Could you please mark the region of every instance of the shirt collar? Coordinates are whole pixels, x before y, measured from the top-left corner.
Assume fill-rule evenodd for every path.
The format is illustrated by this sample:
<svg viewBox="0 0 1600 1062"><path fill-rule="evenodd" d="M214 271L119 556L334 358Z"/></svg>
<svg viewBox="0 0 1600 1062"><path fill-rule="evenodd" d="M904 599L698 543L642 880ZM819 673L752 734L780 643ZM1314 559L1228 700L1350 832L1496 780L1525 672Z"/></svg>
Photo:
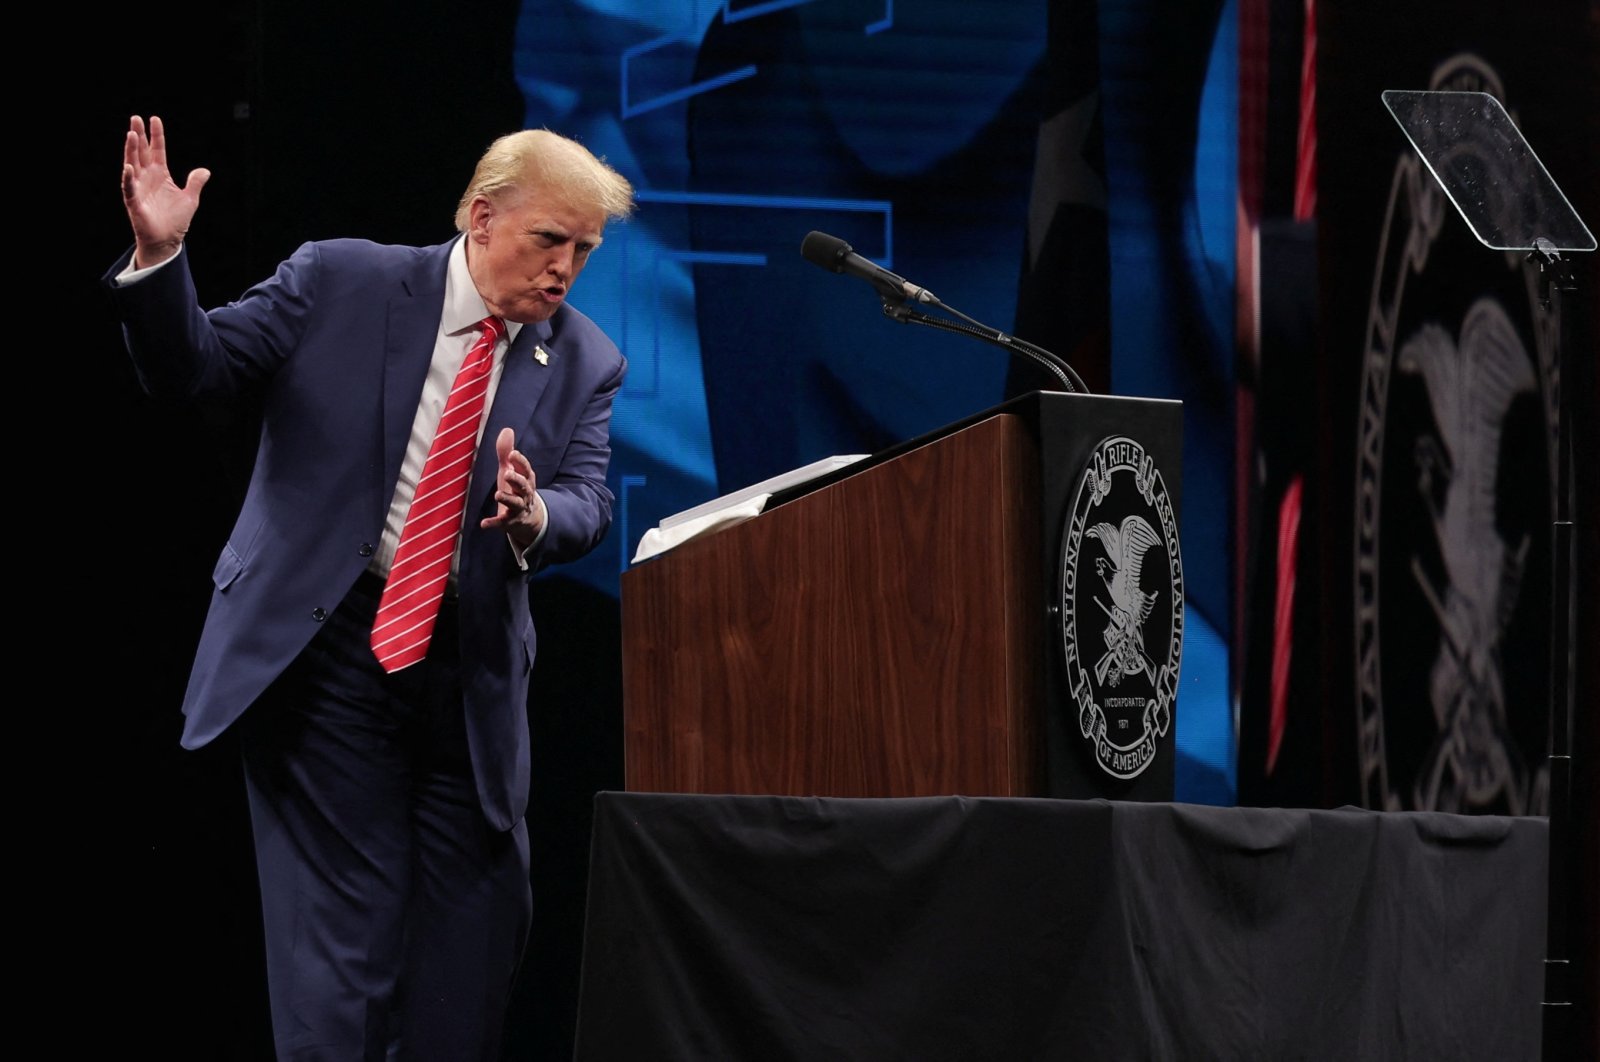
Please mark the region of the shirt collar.
<svg viewBox="0 0 1600 1062"><path fill-rule="evenodd" d="M490 315L490 311L479 294L468 270L465 251L466 237L461 235L456 241L449 254L441 328L444 333L450 335L473 332L482 320ZM515 338L523 324L506 320L508 346Z"/></svg>

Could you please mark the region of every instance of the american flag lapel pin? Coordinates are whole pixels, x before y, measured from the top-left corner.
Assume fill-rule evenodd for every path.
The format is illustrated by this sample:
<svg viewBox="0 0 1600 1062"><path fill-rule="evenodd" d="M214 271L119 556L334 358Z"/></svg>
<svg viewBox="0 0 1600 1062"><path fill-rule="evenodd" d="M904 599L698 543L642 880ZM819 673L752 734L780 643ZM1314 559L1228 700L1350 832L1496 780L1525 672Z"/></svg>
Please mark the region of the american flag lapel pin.
<svg viewBox="0 0 1600 1062"><path fill-rule="evenodd" d="M536 345L533 351L533 358L542 366L547 366L549 362L549 355L540 345Z"/></svg>

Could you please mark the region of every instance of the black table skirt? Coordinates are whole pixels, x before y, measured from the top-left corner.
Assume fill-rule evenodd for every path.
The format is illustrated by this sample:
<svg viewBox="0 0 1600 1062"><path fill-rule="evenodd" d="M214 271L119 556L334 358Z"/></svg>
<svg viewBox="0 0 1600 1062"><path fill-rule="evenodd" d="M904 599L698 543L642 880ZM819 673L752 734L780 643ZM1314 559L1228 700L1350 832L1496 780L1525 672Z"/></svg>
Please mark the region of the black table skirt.
<svg viewBox="0 0 1600 1062"><path fill-rule="evenodd" d="M1546 895L1547 824L1540 819L1373 812L1217 808L1176 804L952 797L885 800L601 793L596 802L576 1054L582 1060L1300 1059L1514 1060L1538 1058Z"/></svg>

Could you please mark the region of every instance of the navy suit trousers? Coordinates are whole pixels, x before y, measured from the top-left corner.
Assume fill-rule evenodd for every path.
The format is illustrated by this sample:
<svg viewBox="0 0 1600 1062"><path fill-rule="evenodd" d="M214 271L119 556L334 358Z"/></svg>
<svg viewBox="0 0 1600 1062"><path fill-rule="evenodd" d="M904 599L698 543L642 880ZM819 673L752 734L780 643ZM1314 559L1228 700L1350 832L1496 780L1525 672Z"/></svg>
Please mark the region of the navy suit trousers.
<svg viewBox="0 0 1600 1062"><path fill-rule="evenodd" d="M368 642L382 582L364 575L295 662L239 720L263 905L272 1027L280 1060L404 1060L490 1062L498 1059L508 1000L530 927L529 846L525 821L504 833L487 824L476 792L465 732L454 604L446 601L426 660L391 675L379 667Z"/></svg>

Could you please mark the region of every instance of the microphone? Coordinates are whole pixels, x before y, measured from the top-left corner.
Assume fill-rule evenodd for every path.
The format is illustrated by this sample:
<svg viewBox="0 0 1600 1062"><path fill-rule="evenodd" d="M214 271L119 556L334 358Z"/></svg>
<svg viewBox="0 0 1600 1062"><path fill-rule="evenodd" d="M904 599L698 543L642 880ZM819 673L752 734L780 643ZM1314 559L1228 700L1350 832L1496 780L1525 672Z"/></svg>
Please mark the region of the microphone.
<svg viewBox="0 0 1600 1062"><path fill-rule="evenodd" d="M812 231L805 236L801 248L802 256L807 260L832 272L854 276L869 282L886 301L903 302L907 300L941 306L941 302L929 291L912 283L854 252L850 245L839 238L817 231Z"/></svg>
<svg viewBox="0 0 1600 1062"><path fill-rule="evenodd" d="M1056 377L1065 391L1087 394L1088 390L1079 376L1066 362L1049 351L985 325L946 305L929 291L854 253L850 245L838 238L818 231L811 231L802 240L801 253L805 259L831 272L853 275L870 283L881 295L884 315L902 323L917 323L972 336L1029 359ZM933 305L961 319L950 322L907 306L908 301Z"/></svg>

